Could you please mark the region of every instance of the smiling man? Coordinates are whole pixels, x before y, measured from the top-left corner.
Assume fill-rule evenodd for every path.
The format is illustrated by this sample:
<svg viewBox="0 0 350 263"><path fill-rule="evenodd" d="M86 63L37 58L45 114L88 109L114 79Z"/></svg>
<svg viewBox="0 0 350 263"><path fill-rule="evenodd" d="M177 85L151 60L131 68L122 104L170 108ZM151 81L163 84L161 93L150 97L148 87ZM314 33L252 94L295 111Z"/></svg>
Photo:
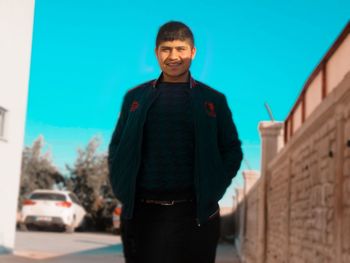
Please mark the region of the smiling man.
<svg viewBox="0 0 350 263"><path fill-rule="evenodd" d="M120 115L109 146L109 158L110 180L115 195L123 204L121 219L121 231L124 255L127 263L214 263L220 227L220 219L218 202L222 197L239 169L242 158L241 144L225 96L221 93L192 78L189 69L196 53L193 34L184 23L171 21L165 24L158 31L155 52L162 72L159 78L145 83L127 92L124 98Z"/></svg>
<svg viewBox="0 0 350 263"><path fill-rule="evenodd" d="M189 75L189 68L194 57L196 52L196 50L191 40L175 40L169 41L162 42L158 44L155 50L159 65L163 73L162 82L187 82Z"/></svg>

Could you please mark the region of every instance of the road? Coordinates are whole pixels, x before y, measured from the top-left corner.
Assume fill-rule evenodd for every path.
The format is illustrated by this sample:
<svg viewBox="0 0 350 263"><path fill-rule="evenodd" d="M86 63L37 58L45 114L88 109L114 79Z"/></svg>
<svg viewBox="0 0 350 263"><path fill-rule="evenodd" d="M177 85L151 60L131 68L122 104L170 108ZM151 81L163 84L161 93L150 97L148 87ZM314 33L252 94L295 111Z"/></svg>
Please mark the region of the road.
<svg viewBox="0 0 350 263"><path fill-rule="evenodd" d="M93 262L116 263L124 263L122 252L122 246L120 237L116 235L96 233L76 233L72 234L51 232L38 232L33 231L29 232L17 232L16 237L15 255L0 255L0 263L78 263L82 262L87 263ZM228 244L220 244L218 250L217 263L238 263L238 261L233 246Z"/></svg>

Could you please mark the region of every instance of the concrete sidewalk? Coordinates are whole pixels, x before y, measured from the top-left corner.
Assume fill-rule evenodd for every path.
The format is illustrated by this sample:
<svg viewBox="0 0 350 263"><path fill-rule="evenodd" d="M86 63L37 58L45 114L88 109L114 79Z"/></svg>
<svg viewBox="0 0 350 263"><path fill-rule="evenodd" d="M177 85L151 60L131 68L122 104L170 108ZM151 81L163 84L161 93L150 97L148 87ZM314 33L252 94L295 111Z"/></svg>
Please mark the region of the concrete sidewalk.
<svg viewBox="0 0 350 263"><path fill-rule="evenodd" d="M120 236L102 233L75 233L71 234L50 232L34 232L36 231L22 232L20 231L16 233L16 243L14 255L0 255L0 263L78 263L82 262L87 263L93 262L114 263L124 263L122 251L122 245ZM217 263L239 263L234 247L230 244L226 243L220 243L217 250Z"/></svg>
<svg viewBox="0 0 350 263"><path fill-rule="evenodd" d="M45 258L46 255L42 253L36 255L32 253L33 254L22 252L24 251L15 252L15 255L0 255L0 263L94 263L98 262L109 263L124 263L124 260L122 254L115 251L119 250L118 244L114 246L109 246L93 250L83 251L76 253L60 256L55 257ZM239 261L233 246L229 244L220 244L218 247L216 263L239 263Z"/></svg>

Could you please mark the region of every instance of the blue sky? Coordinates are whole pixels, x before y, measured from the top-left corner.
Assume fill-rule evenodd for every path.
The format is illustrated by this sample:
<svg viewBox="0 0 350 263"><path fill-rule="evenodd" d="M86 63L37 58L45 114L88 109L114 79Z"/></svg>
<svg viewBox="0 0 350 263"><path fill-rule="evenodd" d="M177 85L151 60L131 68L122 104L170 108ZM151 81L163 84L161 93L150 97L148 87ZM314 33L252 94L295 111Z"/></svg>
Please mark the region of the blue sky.
<svg viewBox="0 0 350 263"><path fill-rule="evenodd" d="M268 102L276 119L284 121L308 77L349 20L350 1L343 0L247 1L198 0L194 1L130 1L108 0L36 0L31 67L25 139L25 145L30 145L41 134L45 137L46 149L51 149L54 163L64 171L64 165L74 163L77 147L84 147L94 135L102 137L101 153L106 150L120 110L120 104L126 91L138 84L157 77L160 72L154 54L155 36L160 25L170 20L181 20L190 26L195 36L197 55L192 65L191 71L193 76L225 94L228 101L243 144L244 155L253 169L260 169L260 142L257 128L259 121L269 119L263 103ZM238 175L222 200L221 205L230 205L235 187L242 184L242 177ZM243 163L242 168L248 167Z"/></svg>

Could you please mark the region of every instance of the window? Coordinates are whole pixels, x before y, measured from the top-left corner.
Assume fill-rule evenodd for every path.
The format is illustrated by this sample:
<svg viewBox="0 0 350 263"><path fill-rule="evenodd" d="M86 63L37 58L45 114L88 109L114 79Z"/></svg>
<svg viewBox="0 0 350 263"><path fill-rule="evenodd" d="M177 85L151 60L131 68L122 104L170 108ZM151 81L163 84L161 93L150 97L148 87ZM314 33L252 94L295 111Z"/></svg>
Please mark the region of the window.
<svg viewBox="0 0 350 263"><path fill-rule="evenodd" d="M33 193L30 197L31 200L41 200L58 201L66 201L66 196L62 194L50 193Z"/></svg>
<svg viewBox="0 0 350 263"><path fill-rule="evenodd" d="M3 108L0 105L0 138L4 138L5 134L5 116L7 111Z"/></svg>

